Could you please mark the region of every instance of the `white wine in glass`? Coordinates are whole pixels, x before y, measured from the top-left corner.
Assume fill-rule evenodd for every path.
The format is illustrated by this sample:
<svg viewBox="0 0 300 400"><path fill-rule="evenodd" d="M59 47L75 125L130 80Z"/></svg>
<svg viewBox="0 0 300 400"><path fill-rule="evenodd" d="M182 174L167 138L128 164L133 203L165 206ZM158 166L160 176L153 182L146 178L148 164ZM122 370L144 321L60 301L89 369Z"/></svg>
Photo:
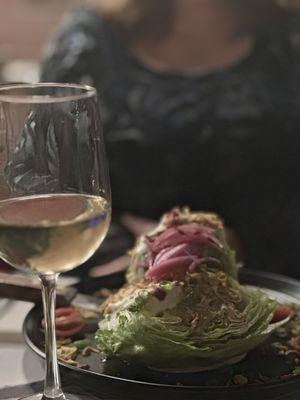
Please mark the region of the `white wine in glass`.
<svg viewBox="0 0 300 400"><path fill-rule="evenodd" d="M33 84L9 85L0 87L0 257L16 268L39 276L41 283L45 321L46 367L44 392L31 396L30 399L72 399L74 395L64 394L61 388L56 350L55 319L55 302L56 284L59 273L71 270L88 260L102 243L110 226L111 207L109 178L96 92L94 88L72 84L56 84Z"/></svg>

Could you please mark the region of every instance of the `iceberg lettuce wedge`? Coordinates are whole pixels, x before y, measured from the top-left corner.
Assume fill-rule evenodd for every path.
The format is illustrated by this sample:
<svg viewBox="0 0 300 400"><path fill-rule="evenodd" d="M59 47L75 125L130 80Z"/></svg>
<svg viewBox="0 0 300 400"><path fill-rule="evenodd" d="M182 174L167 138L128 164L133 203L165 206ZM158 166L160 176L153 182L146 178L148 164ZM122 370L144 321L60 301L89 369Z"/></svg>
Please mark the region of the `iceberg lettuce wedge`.
<svg viewBox="0 0 300 400"><path fill-rule="evenodd" d="M96 336L99 348L108 355L113 355L125 360L139 362L155 368L170 369L208 369L234 362L264 341L282 322L275 324L269 324L273 316L276 303L265 296L262 292L242 286L234 279L221 271L205 267L198 272L189 274L185 282L170 282L150 283L142 285L130 286L111 298L103 308L105 316L100 323Z"/></svg>

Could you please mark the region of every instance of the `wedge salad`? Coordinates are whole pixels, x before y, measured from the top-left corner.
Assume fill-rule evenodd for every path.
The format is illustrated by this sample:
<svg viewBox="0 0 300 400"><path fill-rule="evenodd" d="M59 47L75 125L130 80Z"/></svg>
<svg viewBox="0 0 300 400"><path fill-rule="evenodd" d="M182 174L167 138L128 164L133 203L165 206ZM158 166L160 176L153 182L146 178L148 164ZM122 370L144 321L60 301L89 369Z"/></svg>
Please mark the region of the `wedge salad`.
<svg viewBox="0 0 300 400"><path fill-rule="evenodd" d="M141 363L153 368L174 371L197 371L214 369L224 365L237 363L251 350L258 346L276 329L287 322L291 316L287 313L278 318L274 318L277 303L258 290L241 285L238 280L239 265L236 261L234 251L227 245L224 225L218 216L201 212L193 213L186 209L175 209L163 216L156 229L148 235L140 237L131 253L131 261L128 268L126 285L106 300L101 308L102 318L99 323L96 339L99 349L109 357L114 356L126 361Z"/></svg>

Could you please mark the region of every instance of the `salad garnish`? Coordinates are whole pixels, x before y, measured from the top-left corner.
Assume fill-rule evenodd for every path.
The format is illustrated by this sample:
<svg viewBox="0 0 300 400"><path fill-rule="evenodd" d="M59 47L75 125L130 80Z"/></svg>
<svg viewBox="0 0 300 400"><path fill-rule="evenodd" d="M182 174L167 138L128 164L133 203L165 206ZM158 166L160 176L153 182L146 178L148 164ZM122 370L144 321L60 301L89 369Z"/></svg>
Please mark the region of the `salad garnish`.
<svg viewBox="0 0 300 400"><path fill-rule="evenodd" d="M132 258L127 273L127 284L118 292L107 299L101 307L103 318L100 322L96 337L99 349L108 356L116 356L124 360L138 362L154 368L170 370L207 370L238 362L251 350L261 344L278 328L291 318L291 313L284 308L278 309L276 301L269 298L261 291L243 286L238 281L238 271L240 266L236 261L234 251L227 245L225 228L221 220L215 214L193 213L186 209L175 209L164 216L155 230L149 234L140 238L131 253Z"/></svg>

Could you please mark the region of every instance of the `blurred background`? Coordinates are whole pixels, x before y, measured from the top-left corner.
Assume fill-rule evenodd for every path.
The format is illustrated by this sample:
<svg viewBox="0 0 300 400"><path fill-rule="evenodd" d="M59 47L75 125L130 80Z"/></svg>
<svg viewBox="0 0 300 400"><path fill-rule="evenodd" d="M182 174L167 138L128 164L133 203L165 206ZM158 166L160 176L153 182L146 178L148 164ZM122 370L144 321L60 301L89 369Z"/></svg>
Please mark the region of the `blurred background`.
<svg viewBox="0 0 300 400"><path fill-rule="evenodd" d="M55 33L64 15L73 8L82 5L86 5L87 0L10 0L0 2L0 83L19 81L30 82L37 81L39 76L39 64L43 57L46 45ZM278 2L283 4L287 7L294 7L300 4L300 0L278 0Z"/></svg>
<svg viewBox="0 0 300 400"><path fill-rule="evenodd" d="M299 113L299 86L300 0L8 0L0 2L0 83L37 81L87 83L98 88L112 184L114 220L124 236L123 227L134 235L119 246L115 256L122 255L141 231L134 228L142 222L135 217L156 220L166 211L177 205L215 212L221 215L232 230L236 250L250 267L266 269L300 277L299 259L300 187L297 173L300 167ZM90 10L71 13L62 26L61 21L72 8L90 5ZM130 214L131 220L124 221L124 214Z"/></svg>
<svg viewBox="0 0 300 400"><path fill-rule="evenodd" d="M11 0L0 2L0 83L16 81L32 82L38 80L39 70L39 64L42 58L46 45L53 36L64 14L77 5L85 3L85 1L75 0Z"/></svg>

